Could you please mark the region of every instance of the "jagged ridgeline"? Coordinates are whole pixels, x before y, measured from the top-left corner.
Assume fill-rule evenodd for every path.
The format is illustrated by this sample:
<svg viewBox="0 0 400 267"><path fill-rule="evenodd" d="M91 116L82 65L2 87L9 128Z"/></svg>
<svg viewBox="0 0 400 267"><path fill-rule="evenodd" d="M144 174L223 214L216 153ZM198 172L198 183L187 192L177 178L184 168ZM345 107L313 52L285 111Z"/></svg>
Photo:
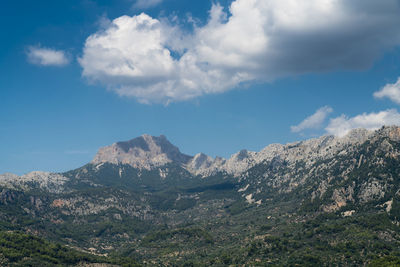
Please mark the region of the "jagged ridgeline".
<svg viewBox="0 0 400 267"><path fill-rule="evenodd" d="M273 144L258 152L242 150L228 159L210 157L202 153L192 156L183 154L163 136L157 137L145 135L126 142L119 142L100 149L92 161L83 167L63 173L34 172L21 176L10 174L0 175L0 239L5 241L0 242L0 264L7 266L29 266L25 262L52 266L57 264L66 266L100 263L107 265L130 266L137 264L156 266L222 266L227 265L332 266L399 266L400 259L400 128L392 126L373 131L358 129L343 137L326 136L285 145ZM79 260L64 259L66 249ZM40 243L43 249L35 250L31 242Z"/></svg>

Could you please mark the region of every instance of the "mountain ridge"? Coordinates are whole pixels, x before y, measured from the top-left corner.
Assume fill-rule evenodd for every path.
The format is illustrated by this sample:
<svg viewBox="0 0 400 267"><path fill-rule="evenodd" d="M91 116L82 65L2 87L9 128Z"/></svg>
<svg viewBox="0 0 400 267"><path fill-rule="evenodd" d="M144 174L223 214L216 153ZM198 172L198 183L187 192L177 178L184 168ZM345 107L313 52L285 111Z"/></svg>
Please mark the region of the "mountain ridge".
<svg viewBox="0 0 400 267"><path fill-rule="evenodd" d="M140 168L149 169L162 166L168 163L176 163L181 165L194 175L208 176L220 172L224 172L238 176L252 166L265 160L278 156L284 156L293 160L288 154L292 153L288 149L298 146L302 147L305 151L307 146L317 149L326 146L334 146L339 150L345 145L359 143L366 140L373 131L369 131L364 129L354 129L346 135L342 137L336 137L331 135L285 144L271 144L265 147L260 152L250 151L244 149L232 155L227 159L218 156L213 158L201 152L193 156L187 155L180 152L179 148L170 143L164 135L157 137L145 134L141 136L128 141L118 142L106 147L100 148L91 163L96 164L107 162L114 164L128 164L136 168ZM320 153L320 156L326 156L327 153ZM335 154L335 150L330 152ZM301 150L296 152L300 154Z"/></svg>
<svg viewBox="0 0 400 267"><path fill-rule="evenodd" d="M400 259L400 127L391 126L372 131L362 129L354 130L344 137L327 136L286 144L272 144L257 152L241 150L227 159L210 157L201 153L194 156L181 157L179 149L167 142L166 137L145 136L138 140L116 143L106 149L114 149L115 163L106 156L103 161L89 163L79 168L60 174L34 172L21 176L10 174L0 175L0 231L21 230L93 253L132 257L145 265L156 266L210 266L243 265L256 266L263 263L281 266L324 266L345 266L366 265L386 255ZM149 168L128 165L132 157L135 164L140 163ZM130 158L124 163L123 158L127 153Z"/></svg>
<svg viewBox="0 0 400 267"><path fill-rule="evenodd" d="M277 143L269 144L258 152L245 149L233 154L228 158L217 156L213 158L201 152L193 156L181 153L178 147L169 142L165 135L155 136L145 134L127 141L119 141L107 146L100 148L90 163L96 165L104 163L119 164L128 164L135 168L150 170L170 163L174 163L183 167L194 175L199 175L204 177L213 175L219 172L224 172L231 175L238 176L253 166L265 160L271 160L275 157L279 157L287 159L290 161L295 161L300 158L290 155L294 150L293 148L302 148L295 152L297 155L310 153L309 148L319 153L312 153L317 157L322 157L326 156L330 153L332 155L347 145L362 143L377 130L368 130L360 128L351 130L347 135L340 137L329 135L283 144ZM400 128L396 126L385 126L381 129L393 129L391 137L400 136ZM320 149L329 146L334 146L335 149L324 152ZM5 181L11 175L16 175L9 173L0 174Z"/></svg>

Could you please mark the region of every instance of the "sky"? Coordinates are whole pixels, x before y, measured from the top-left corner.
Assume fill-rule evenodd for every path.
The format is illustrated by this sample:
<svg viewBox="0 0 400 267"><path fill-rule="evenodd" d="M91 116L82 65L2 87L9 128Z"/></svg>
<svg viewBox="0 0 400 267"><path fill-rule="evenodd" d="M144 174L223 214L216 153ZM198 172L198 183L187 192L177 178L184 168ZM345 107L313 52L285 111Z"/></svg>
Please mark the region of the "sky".
<svg viewBox="0 0 400 267"><path fill-rule="evenodd" d="M154 0L38 0L6 0L1 2L0 13L0 173L8 172L22 174L35 170L59 172L77 168L89 162L100 147L146 134L157 136L163 134L184 153L192 155L202 152L212 156L227 157L244 148L257 152L270 143L287 143L328 134L342 136L355 128L377 129L383 125L400 125L400 0L228 0L218 1Z"/></svg>

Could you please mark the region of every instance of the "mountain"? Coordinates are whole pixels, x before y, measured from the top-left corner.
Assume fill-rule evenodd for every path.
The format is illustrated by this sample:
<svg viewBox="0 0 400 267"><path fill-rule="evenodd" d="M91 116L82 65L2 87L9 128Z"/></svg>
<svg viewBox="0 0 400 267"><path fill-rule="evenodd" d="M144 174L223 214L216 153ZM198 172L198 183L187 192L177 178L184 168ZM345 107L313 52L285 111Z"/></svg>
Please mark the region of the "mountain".
<svg viewBox="0 0 400 267"><path fill-rule="evenodd" d="M182 153L163 136L157 137L146 135L124 142L119 142L100 149L91 162L77 169L60 174L36 172L21 176L10 174L0 175L0 231L22 231L91 253L131 259L144 265L207 266L241 265L312 266L336 265L345 266L364 265L379 266L396 266L400 260L400 127L391 126L372 131L357 128L344 137L327 136L283 145L272 144L257 152L242 150L227 159L210 157L202 153L191 156Z"/></svg>
<svg viewBox="0 0 400 267"><path fill-rule="evenodd" d="M114 164L127 164L133 167L138 168L150 169L154 167L161 166L173 162L179 164L187 164L193 157L181 153L178 148L171 144L164 135L157 137L146 135L141 136L126 142L118 142L106 147L100 149L92 161L92 164L98 164L107 162Z"/></svg>
<svg viewBox="0 0 400 267"><path fill-rule="evenodd" d="M142 169L153 169L171 163L181 166L186 169L194 175L200 175L206 177L216 173L223 172L236 176L241 174L250 168L266 160L271 160L278 157L291 162L307 159L307 164L312 164L315 160L334 156L345 147L351 145L355 145L365 141L372 132L362 129L357 129L352 131L347 135L343 137L326 136L319 138L285 145L275 144L269 145L259 152L255 152L244 149L232 155L228 160L221 157L212 158L202 153L197 154L193 156L182 154L178 148L170 143L163 135L156 137L147 135L143 135L129 141L115 143L109 146L100 149L91 162L93 164L109 163L114 164L127 164L135 168Z"/></svg>
<svg viewBox="0 0 400 267"><path fill-rule="evenodd" d="M2 186L14 189L25 190L31 190L35 188L44 190L50 193L59 193L63 192L65 188L64 186L68 179L64 176L60 174L45 172L35 171L24 175L18 176L14 174L8 173L0 175L0 186Z"/></svg>

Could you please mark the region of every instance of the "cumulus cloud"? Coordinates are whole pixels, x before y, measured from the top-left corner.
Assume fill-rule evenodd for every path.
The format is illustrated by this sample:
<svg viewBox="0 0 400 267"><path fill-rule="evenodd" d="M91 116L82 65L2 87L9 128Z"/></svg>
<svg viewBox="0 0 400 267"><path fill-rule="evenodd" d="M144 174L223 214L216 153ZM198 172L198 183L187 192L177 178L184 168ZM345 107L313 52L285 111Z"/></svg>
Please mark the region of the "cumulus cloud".
<svg viewBox="0 0 400 267"><path fill-rule="evenodd" d="M291 131L294 132L299 132L303 131L307 129L316 129L320 128L326 119L329 114L333 112L332 108L328 106L324 106L319 109L312 115L303 120L301 123L295 126L291 126Z"/></svg>
<svg viewBox="0 0 400 267"><path fill-rule="evenodd" d="M56 50L48 48L44 48L40 47L30 46L27 50L27 57L29 62L33 64L45 66L61 66L66 65L70 62L65 52L61 50Z"/></svg>
<svg viewBox="0 0 400 267"><path fill-rule="evenodd" d="M153 7L158 5L164 0L137 0L133 6L134 8L141 9L145 9Z"/></svg>
<svg viewBox="0 0 400 267"><path fill-rule="evenodd" d="M395 84L388 84L381 89L381 90L374 93L374 97L377 98L388 98L394 102L398 104L400 104L400 77Z"/></svg>
<svg viewBox="0 0 400 267"><path fill-rule="evenodd" d="M400 5L398 0L311 0L307 1L289 0L237 0L232 2L227 13L220 5L213 5L207 23L202 26L196 26L192 33L188 33L167 21L153 18L143 13L134 17L124 16L114 19L109 27L88 37L83 48L83 53L79 61L83 69L83 76L90 80L99 82L123 96L133 96L146 103L180 101L211 93L220 93L237 87L244 83L255 81L269 81L282 77L314 72L321 72L346 69L355 70L368 68L381 53L387 49L400 44Z"/></svg>
<svg viewBox="0 0 400 267"><path fill-rule="evenodd" d="M347 134L350 130L359 128L363 128L371 130L375 130L385 125L400 125L400 113L395 109L391 109L383 111L376 113L364 113L350 118L345 115L341 115L341 116L330 120L329 124L325 129L328 134L339 136L343 136Z"/></svg>

